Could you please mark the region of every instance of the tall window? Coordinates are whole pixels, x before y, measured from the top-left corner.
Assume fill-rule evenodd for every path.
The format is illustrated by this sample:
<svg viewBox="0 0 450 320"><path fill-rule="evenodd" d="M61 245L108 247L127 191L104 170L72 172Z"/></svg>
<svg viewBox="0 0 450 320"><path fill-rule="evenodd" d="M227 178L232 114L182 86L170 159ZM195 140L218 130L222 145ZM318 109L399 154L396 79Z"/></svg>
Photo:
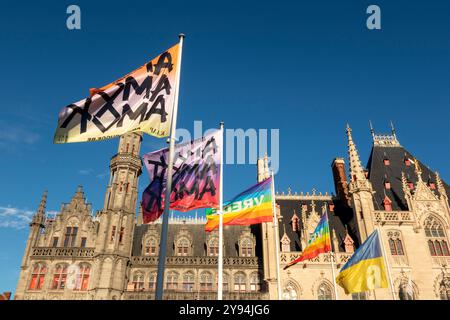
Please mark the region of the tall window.
<svg viewBox="0 0 450 320"><path fill-rule="evenodd" d="M229 292L229 278L228 274L224 273L223 274L223 291L227 292L228 290Z"/></svg>
<svg viewBox="0 0 450 320"><path fill-rule="evenodd" d="M367 300L366 293L367 292L361 292L357 293L352 293L352 300Z"/></svg>
<svg viewBox="0 0 450 320"><path fill-rule="evenodd" d="M194 275L191 271L187 272L183 275L183 291L188 292L193 292L195 283L194 280Z"/></svg>
<svg viewBox="0 0 450 320"><path fill-rule="evenodd" d="M209 256L218 256L219 248L219 242L217 237L213 237L209 242Z"/></svg>
<svg viewBox="0 0 450 320"><path fill-rule="evenodd" d="M177 254L180 256L186 256L189 254L189 250L190 244L189 240L185 238L181 238L177 243Z"/></svg>
<svg viewBox="0 0 450 320"><path fill-rule="evenodd" d="M200 277L200 290L203 291L212 291L212 276L210 272L203 272Z"/></svg>
<svg viewBox="0 0 450 320"><path fill-rule="evenodd" d="M120 228L119 237L119 244L122 244L124 233L124 227L122 227Z"/></svg>
<svg viewBox="0 0 450 320"><path fill-rule="evenodd" d="M404 251L400 232L396 231L390 231L389 230L388 235L389 240L388 241L391 254L391 255L395 256L400 255L404 255Z"/></svg>
<svg viewBox="0 0 450 320"><path fill-rule="evenodd" d="M450 256L450 254L446 235L445 234L444 229L440 221L431 216L426 219L424 223L425 228L425 234L428 240L428 244L430 252L432 256Z"/></svg>
<svg viewBox="0 0 450 320"><path fill-rule="evenodd" d="M133 287L134 291L139 291L143 290L144 286L144 276L142 273L138 272L133 275Z"/></svg>
<svg viewBox="0 0 450 320"><path fill-rule="evenodd" d="M116 226L112 226L110 241L113 242L115 240L116 232Z"/></svg>
<svg viewBox="0 0 450 320"><path fill-rule="evenodd" d="M157 274L155 273L151 273L149 277L149 285L148 287L150 291L154 291L156 288L156 284Z"/></svg>
<svg viewBox="0 0 450 320"><path fill-rule="evenodd" d="M54 290L62 290L64 289L66 285L67 275L67 266L65 265L57 265L54 272L53 276L53 280L51 288Z"/></svg>
<svg viewBox="0 0 450 320"><path fill-rule="evenodd" d="M330 286L326 283L322 283L318 288L318 293L317 291L318 299L319 300L332 300L332 291Z"/></svg>
<svg viewBox="0 0 450 320"><path fill-rule="evenodd" d="M167 276L166 284L166 288L170 290L174 290L178 289L178 275L176 272L172 271L170 271Z"/></svg>
<svg viewBox="0 0 450 320"><path fill-rule="evenodd" d="M234 275L234 291L243 292L247 291L246 290L246 277L244 273L240 272L239 272Z"/></svg>
<svg viewBox="0 0 450 320"><path fill-rule="evenodd" d="M44 264L39 264L39 263L34 265L30 282L28 290L41 290L43 286L44 281L47 270L47 266Z"/></svg>
<svg viewBox="0 0 450 320"><path fill-rule="evenodd" d="M65 238L64 243L64 247L71 247L75 245L75 241L78 229L78 227L67 227L66 230Z"/></svg>
<svg viewBox="0 0 450 320"><path fill-rule="evenodd" d="M156 255L157 251L157 242L155 238L152 237L148 239L145 244L145 255Z"/></svg>
<svg viewBox="0 0 450 320"><path fill-rule="evenodd" d="M80 266L79 272L77 276L77 281L76 285L75 290L86 291L88 288L90 273L90 266L88 265L83 265L85 264L81 265Z"/></svg>
<svg viewBox="0 0 450 320"><path fill-rule="evenodd" d="M253 242L251 239L247 238L246 238L241 241L241 256L246 257L251 257L253 254Z"/></svg>
<svg viewBox="0 0 450 320"><path fill-rule="evenodd" d="M57 247L59 238L57 237L53 237L52 247Z"/></svg>
<svg viewBox="0 0 450 320"><path fill-rule="evenodd" d="M81 246L82 248L86 247L87 238L86 237L82 237L81 240Z"/></svg>
<svg viewBox="0 0 450 320"><path fill-rule="evenodd" d="M392 211L392 202L386 195L383 201L384 210L387 211Z"/></svg>
<svg viewBox="0 0 450 320"><path fill-rule="evenodd" d="M260 291L260 285L259 274L255 272L250 275L250 291Z"/></svg>

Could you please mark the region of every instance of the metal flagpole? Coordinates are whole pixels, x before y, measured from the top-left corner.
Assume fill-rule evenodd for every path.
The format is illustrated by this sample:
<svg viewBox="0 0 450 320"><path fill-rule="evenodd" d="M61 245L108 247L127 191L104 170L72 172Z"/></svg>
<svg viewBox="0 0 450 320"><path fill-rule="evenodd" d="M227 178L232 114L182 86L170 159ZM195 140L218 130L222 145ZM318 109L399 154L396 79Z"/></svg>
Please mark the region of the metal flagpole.
<svg viewBox="0 0 450 320"><path fill-rule="evenodd" d="M218 263L218 289L217 299L222 301L223 297L223 214L222 216L223 210L223 158L224 122L220 122L221 136L221 149L222 147L221 154L220 170L219 195L219 242Z"/></svg>
<svg viewBox="0 0 450 320"><path fill-rule="evenodd" d="M169 145L169 157L167 173L167 180L164 205L164 211L163 215L160 245L157 277L156 296L155 295L156 300L162 300L163 294L164 276L167 245L167 238L169 217L170 197L172 186L172 180L174 156L174 151L176 135L176 127L178 106L179 94L182 52L183 42L185 35L183 34L179 34L179 52L177 66L176 83L174 105L172 116L171 131Z"/></svg>
<svg viewBox="0 0 450 320"><path fill-rule="evenodd" d="M334 254L331 241L332 237L332 230L329 222L328 215L327 205L325 202L324 208L325 206L325 211L327 222L329 228L330 234L330 257L332 273L335 296L335 300L339 300L338 295L336 281L335 269L334 260Z"/></svg>
<svg viewBox="0 0 450 320"><path fill-rule="evenodd" d="M387 258L382 237L381 231L378 223L377 226L377 230L380 243L383 256L383 259L387 270L389 282L390 283L391 291L392 296L393 300L396 300L395 293L395 291L392 279L391 271Z"/></svg>
<svg viewBox="0 0 450 320"><path fill-rule="evenodd" d="M280 263L280 259L279 246L280 244L279 233L278 218L276 212L275 190L274 181L274 176L273 171L271 171L272 184L271 186L272 196L272 200L273 222L273 227L275 230L275 237L276 259L276 266L277 280L277 284L278 300L281 300L282 297L281 288Z"/></svg>

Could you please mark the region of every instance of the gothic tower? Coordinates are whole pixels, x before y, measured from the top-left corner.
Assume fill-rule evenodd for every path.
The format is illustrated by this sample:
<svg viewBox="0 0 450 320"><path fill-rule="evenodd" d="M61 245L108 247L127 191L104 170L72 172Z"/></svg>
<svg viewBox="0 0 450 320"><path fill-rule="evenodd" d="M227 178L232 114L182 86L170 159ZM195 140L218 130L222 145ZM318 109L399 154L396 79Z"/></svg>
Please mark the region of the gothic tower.
<svg viewBox="0 0 450 320"><path fill-rule="evenodd" d="M25 287L26 285L25 281L20 281L27 278L26 272L27 274L27 270L30 270L29 265L29 261L32 249L37 245L41 232L42 228L44 228L45 217L45 213L47 197L47 191L45 191L41 199L40 204L37 210L30 223L30 229L29 234L26 245L24 254L21 265L21 273L19 277L19 282L16 291L21 293L25 291Z"/></svg>
<svg viewBox="0 0 450 320"><path fill-rule="evenodd" d="M270 298L276 299L277 295L277 285L276 262L277 264L276 250L274 245L276 236L275 230L273 222L261 223L262 237L263 259L263 264L264 280L266 281L268 288ZM264 158L258 159L257 164L257 175L258 183L270 177L268 159L267 154Z"/></svg>
<svg viewBox="0 0 450 320"><path fill-rule="evenodd" d="M349 187L350 203L354 210L358 227L360 233L361 241L362 243L374 230L374 226L372 214L374 210L373 201L373 191L371 183L368 179L362 166L357 149L352 137L352 131L348 124L346 130L348 138L348 148L349 164L350 178Z"/></svg>
<svg viewBox="0 0 450 320"><path fill-rule="evenodd" d="M120 137L118 152L110 161L110 178L105 197L104 208L97 215L99 225L98 237L95 250L95 264L96 274L95 299L120 299L123 290L127 282L126 270L131 256L132 242L134 229L138 191L138 179L141 173L142 164L139 155L142 137L140 133L129 133Z"/></svg>

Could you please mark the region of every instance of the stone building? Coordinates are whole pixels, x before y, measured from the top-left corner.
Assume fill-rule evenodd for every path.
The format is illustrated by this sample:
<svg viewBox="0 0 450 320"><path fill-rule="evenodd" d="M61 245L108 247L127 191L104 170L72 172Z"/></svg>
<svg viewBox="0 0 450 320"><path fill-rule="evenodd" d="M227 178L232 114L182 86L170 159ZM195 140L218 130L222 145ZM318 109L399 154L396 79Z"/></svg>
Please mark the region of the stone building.
<svg viewBox="0 0 450 320"><path fill-rule="evenodd" d="M450 299L450 275L446 269L450 259L448 243L450 229L449 186L443 182L437 173L433 172L401 146L394 131L387 135L378 135L372 131L373 145L366 169L362 165L350 130L347 126L349 175L343 158L334 159L331 166L337 195L315 191L297 194L291 192L276 194L278 233L271 222L247 227L228 226L224 227L224 299L277 299L277 281L276 264L279 260L281 268L300 255L322 214L328 213L332 235L333 254L324 254L281 271L282 299L392 299L393 293L396 299ZM46 216L45 209L47 194L45 193L30 225L30 231L23 258L15 299L154 299L161 224L160 220L148 225L142 223L142 213L136 213L138 179L142 168L139 155L142 136L134 133L121 136L117 155L112 157L110 165L110 180L107 187L103 209L93 215L91 205L86 202L82 188L78 189L69 203L63 205L53 220ZM218 232L204 233L205 218L176 216L170 218L164 287L164 299L215 299L217 287ZM392 279L393 288L346 296L339 286L335 289L333 278L359 245L378 227L381 233ZM269 178L268 157L258 160L258 181ZM276 258L276 245L280 246L279 259Z"/></svg>
<svg viewBox="0 0 450 320"><path fill-rule="evenodd" d="M329 217L334 255L323 254L316 258L281 271L281 280L284 299L336 299L331 261L333 257L336 275L353 252L374 230L379 229L391 275L392 287L359 294L346 295L338 285L336 289L339 299L450 299L450 275L447 270L450 260L448 241L450 231L449 186L443 182L438 173L430 170L403 147L399 142L393 127L391 134L378 135L371 129L373 144L367 167L363 167L350 129L347 125L349 173L347 176L344 159L340 158L334 159L331 165L335 185L336 195L322 194L318 192L294 194L289 190L287 194L277 194L276 198L281 250L280 259L282 267L299 256L322 213L327 212ZM276 271L275 256L271 251L263 271L272 273ZM270 298L276 297L276 284L269 282ZM267 165L262 165L263 169L258 178L263 179L268 177ZM267 227L269 242L274 243L275 233Z"/></svg>

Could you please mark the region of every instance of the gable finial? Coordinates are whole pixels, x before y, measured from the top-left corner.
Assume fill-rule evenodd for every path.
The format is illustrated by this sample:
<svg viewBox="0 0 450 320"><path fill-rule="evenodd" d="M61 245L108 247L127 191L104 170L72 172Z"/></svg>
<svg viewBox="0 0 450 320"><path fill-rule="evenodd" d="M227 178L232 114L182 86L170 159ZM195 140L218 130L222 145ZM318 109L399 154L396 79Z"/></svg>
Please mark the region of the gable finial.
<svg viewBox="0 0 450 320"><path fill-rule="evenodd" d="M390 120L391 130L391 132L395 139L397 140L396 133L396 131L392 120Z"/></svg>
<svg viewBox="0 0 450 320"><path fill-rule="evenodd" d="M373 140L375 140L375 133L371 120L369 120L369 124L370 130Z"/></svg>
<svg viewBox="0 0 450 320"><path fill-rule="evenodd" d="M420 166L419 161L415 158L414 157L415 172L417 176L417 177L421 182L422 180L422 170Z"/></svg>

